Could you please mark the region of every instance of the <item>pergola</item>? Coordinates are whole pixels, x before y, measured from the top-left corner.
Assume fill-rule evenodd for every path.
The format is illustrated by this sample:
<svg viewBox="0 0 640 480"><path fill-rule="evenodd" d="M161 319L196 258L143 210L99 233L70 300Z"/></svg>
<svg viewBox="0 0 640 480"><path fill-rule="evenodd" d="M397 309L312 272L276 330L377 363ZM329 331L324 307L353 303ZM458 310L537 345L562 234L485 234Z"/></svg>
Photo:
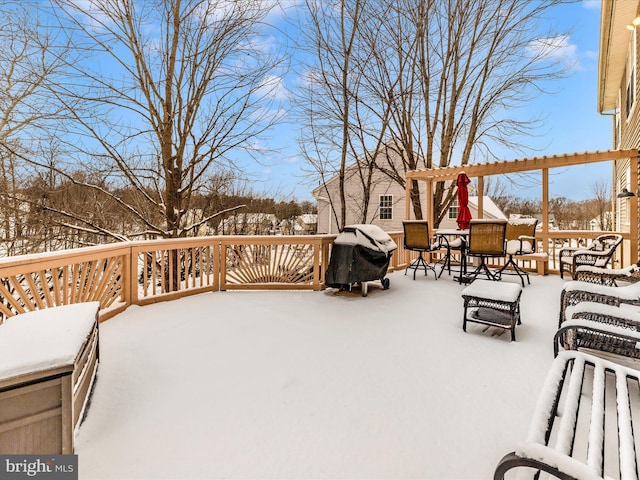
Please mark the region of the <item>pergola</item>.
<svg viewBox="0 0 640 480"><path fill-rule="evenodd" d="M607 161L626 159L639 159L639 151L635 149L623 150L601 151L547 156L515 160L439 168L423 169L406 172L406 195L405 218L410 218L411 208L411 179L426 182L426 217L430 225L434 225L434 215L433 200L433 183L443 181L455 181L461 172L465 172L470 178L478 177L478 214L482 219L483 213L483 203L484 181L485 176L540 170L542 174L542 225L541 238L548 238L549 214L548 204L549 196L549 169ZM636 259L638 255L638 196L629 197L630 205L630 254L632 259ZM633 168L633 162L630 171L630 185L638 186L638 168Z"/></svg>

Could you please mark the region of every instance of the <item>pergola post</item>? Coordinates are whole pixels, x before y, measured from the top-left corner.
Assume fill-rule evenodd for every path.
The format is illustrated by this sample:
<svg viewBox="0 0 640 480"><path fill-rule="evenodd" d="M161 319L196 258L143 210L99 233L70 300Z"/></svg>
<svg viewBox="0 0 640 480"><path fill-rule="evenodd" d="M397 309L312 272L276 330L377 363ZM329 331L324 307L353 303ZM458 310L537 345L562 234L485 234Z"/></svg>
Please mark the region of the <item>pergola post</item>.
<svg viewBox="0 0 640 480"><path fill-rule="evenodd" d="M549 168L543 168L542 171L542 228L541 232L543 251L548 254L549 252L549 205L548 206L549 198Z"/></svg>
<svg viewBox="0 0 640 480"><path fill-rule="evenodd" d="M630 202L629 206L630 210L630 252L629 250L630 259L629 264L638 262L638 241L639 237L638 226L638 193L640 193L638 190L638 162L640 159L631 159L631 164L635 164L636 168L630 168L630 183L631 191L637 195L630 197Z"/></svg>
<svg viewBox="0 0 640 480"><path fill-rule="evenodd" d="M483 200L484 194L484 177L479 175L478 180L478 190L477 194L478 198L478 218L482 219L484 216Z"/></svg>

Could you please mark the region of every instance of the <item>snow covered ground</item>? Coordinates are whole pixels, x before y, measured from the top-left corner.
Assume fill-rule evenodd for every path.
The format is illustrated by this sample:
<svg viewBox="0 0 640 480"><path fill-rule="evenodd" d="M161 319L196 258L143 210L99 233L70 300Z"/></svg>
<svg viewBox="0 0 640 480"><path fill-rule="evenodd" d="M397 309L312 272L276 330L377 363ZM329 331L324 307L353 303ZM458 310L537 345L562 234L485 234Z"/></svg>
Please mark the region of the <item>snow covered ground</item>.
<svg viewBox="0 0 640 480"><path fill-rule="evenodd" d="M522 296L522 324L516 328L517 342L509 342L509 336L473 323L462 332L462 287L445 275L439 280L418 274L416 281L400 272L390 274L391 288L385 291L371 283L368 297L335 294L335 289L322 292L265 291L211 293L145 307L134 307L100 325L100 364L97 382L88 414L77 435L80 479L296 478L341 479L490 479L497 462L525 438L537 396L553 358L552 338L557 326L560 290L565 281L556 276L532 277ZM518 276L503 280L517 282Z"/></svg>

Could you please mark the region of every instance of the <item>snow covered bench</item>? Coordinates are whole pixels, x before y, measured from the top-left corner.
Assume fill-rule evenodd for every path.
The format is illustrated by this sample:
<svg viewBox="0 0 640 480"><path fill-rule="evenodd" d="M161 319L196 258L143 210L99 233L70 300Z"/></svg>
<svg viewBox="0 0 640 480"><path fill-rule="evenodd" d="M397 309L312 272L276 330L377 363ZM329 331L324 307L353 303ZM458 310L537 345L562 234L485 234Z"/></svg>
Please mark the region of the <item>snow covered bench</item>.
<svg viewBox="0 0 640 480"><path fill-rule="evenodd" d="M98 320L99 302L90 302L43 309L10 317L0 327L0 454L71 454L74 450L74 431L81 421L96 374L98 363Z"/></svg>
<svg viewBox="0 0 640 480"><path fill-rule="evenodd" d="M511 469L518 469L518 473L531 474L523 478L532 478L540 471L548 473L552 478L567 479L638 479L638 466L634 434L634 425L640 425L640 372L602 358L575 351L563 351L555 358L537 402L527 438L515 451L505 456L499 463L494 473L494 480L502 480Z"/></svg>

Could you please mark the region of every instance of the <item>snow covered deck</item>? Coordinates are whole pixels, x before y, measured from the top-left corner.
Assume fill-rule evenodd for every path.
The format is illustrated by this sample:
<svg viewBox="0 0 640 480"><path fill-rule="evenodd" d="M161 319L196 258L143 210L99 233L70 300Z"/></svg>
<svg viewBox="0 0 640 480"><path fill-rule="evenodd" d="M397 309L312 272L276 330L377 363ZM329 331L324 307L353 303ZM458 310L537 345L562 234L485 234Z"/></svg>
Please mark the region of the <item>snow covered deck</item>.
<svg viewBox="0 0 640 480"><path fill-rule="evenodd" d="M526 437L538 393L553 359L553 335L557 327L560 291L565 282L556 276L533 276L521 295L522 319L516 342L481 325L470 325L466 334L462 330L462 287L445 275L439 280L419 275L415 281L401 271L390 274L390 290L371 287L367 298L351 295L334 295L334 291L246 291L209 293L143 307L134 306L101 325L101 361L92 402L76 443L81 478L121 479L126 478L389 478L468 479L491 478L498 461Z"/></svg>

